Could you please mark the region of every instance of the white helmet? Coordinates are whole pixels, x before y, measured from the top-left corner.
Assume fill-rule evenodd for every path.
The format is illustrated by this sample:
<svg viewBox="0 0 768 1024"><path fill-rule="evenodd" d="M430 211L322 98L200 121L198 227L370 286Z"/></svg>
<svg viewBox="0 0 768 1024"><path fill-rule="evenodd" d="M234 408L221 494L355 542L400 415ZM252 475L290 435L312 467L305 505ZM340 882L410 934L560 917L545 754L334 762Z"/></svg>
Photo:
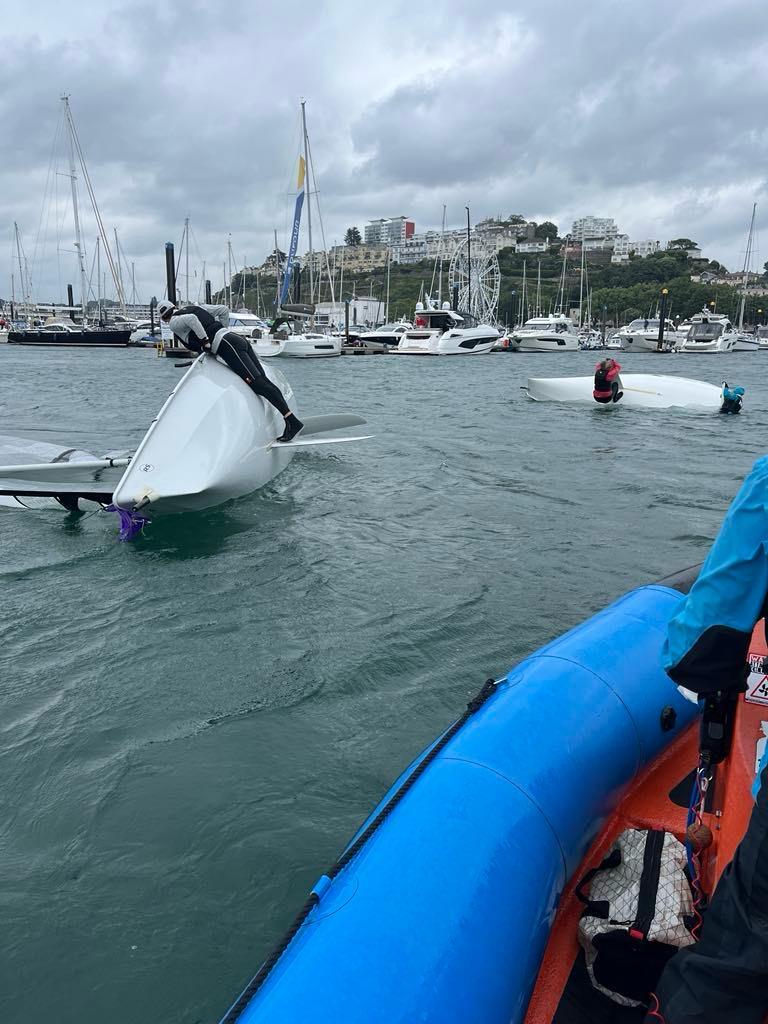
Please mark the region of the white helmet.
<svg viewBox="0 0 768 1024"><path fill-rule="evenodd" d="M172 312L176 308L174 303L166 299L159 301L156 308L160 319L166 319Z"/></svg>

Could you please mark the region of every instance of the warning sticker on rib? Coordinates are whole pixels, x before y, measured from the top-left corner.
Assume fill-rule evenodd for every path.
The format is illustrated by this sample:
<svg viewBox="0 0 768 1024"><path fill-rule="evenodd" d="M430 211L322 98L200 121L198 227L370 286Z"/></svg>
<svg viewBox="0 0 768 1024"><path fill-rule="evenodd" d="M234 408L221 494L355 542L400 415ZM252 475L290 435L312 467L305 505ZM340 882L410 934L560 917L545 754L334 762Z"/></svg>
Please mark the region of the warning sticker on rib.
<svg viewBox="0 0 768 1024"><path fill-rule="evenodd" d="M753 672L750 673L747 682L747 691L745 695L745 700L750 703L768 706L768 675L761 672Z"/></svg>

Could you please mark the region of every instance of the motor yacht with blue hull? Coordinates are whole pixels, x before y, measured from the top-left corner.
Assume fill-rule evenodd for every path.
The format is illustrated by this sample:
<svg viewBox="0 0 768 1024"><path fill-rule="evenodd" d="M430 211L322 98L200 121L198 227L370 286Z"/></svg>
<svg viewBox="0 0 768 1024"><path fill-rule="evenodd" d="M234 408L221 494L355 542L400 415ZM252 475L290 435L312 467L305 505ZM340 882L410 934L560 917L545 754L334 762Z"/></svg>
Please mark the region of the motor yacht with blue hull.
<svg viewBox="0 0 768 1024"><path fill-rule="evenodd" d="M667 622L684 597L672 584L642 586L524 660L498 681L488 681L460 719L418 757L391 788L331 869L321 876L289 932L224 1017L221 1024L468 1024L523 1024L561 896L611 812L646 768L660 759L697 715L697 707L682 698L660 667Z"/></svg>

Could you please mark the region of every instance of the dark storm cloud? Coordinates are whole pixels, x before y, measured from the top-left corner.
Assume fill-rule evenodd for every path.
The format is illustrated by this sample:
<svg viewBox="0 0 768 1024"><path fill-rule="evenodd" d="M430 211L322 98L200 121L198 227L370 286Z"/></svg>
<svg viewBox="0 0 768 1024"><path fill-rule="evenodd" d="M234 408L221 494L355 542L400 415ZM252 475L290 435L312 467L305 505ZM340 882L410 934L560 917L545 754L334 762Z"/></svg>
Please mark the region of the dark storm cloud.
<svg viewBox="0 0 768 1024"><path fill-rule="evenodd" d="M557 0L509 4L487 0L480 11L455 1L428 5L394 3L366 12L352 3L286 5L233 3L80 3L76 20L51 0L24 6L13 0L0 67L0 123L5 144L0 174L0 223L19 221L28 254L33 250L62 92L68 92L104 220L117 228L144 293L162 288L162 243L179 237L187 214L195 232L194 253L219 269L230 232L237 261L261 262L271 246L273 228L286 238L299 137L298 97L306 96L327 241L340 240L347 226L378 216L407 213L422 227L438 225L444 202L450 223L458 223L468 202L474 217L513 212L556 219L563 227L583 213L612 216L634 237L692 236L731 264L737 263L753 199L765 199L768 140L762 113L768 98L768 62L764 61L768 8L750 0L700 3L606 2L576 5ZM56 292L54 215L48 222L47 259L35 262L37 285ZM8 293L9 246L0 248L0 294ZM86 214L86 242L92 248L94 227ZM62 248L71 242L71 227L62 226ZM66 194L66 178L56 178L57 191Z"/></svg>

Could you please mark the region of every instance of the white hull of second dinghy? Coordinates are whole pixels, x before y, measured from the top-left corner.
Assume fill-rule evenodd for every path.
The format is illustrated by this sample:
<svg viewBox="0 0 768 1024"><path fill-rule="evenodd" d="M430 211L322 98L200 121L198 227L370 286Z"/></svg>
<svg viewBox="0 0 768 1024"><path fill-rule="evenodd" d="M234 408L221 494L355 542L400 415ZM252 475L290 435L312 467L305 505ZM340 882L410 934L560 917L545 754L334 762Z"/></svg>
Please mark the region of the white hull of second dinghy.
<svg viewBox="0 0 768 1024"><path fill-rule="evenodd" d="M621 374L623 397L617 405L634 408L663 408L682 407L719 410L722 400L722 389L716 385L681 377L646 374ZM598 406L593 397L594 376L566 378L529 378L526 390L527 396L536 401L576 402ZM614 407L612 403L601 407L607 408Z"/></svg>
<svg viewBox="0 0 768 1024"><path fill-rule="evenodd" d="M198 358L173 391L149 429L115 490L113 500L116 505L129 510L147 506L147 512L174 513L204 509L252 492L265 484L285 468L293 456L293 450L272 443L283 430L283 418L269 403L255 395L240 378L215 358L204 355ZM295 411L295 400L289 384L277 370L264 366L265 373L281 389L290 407Z"/></svg>

